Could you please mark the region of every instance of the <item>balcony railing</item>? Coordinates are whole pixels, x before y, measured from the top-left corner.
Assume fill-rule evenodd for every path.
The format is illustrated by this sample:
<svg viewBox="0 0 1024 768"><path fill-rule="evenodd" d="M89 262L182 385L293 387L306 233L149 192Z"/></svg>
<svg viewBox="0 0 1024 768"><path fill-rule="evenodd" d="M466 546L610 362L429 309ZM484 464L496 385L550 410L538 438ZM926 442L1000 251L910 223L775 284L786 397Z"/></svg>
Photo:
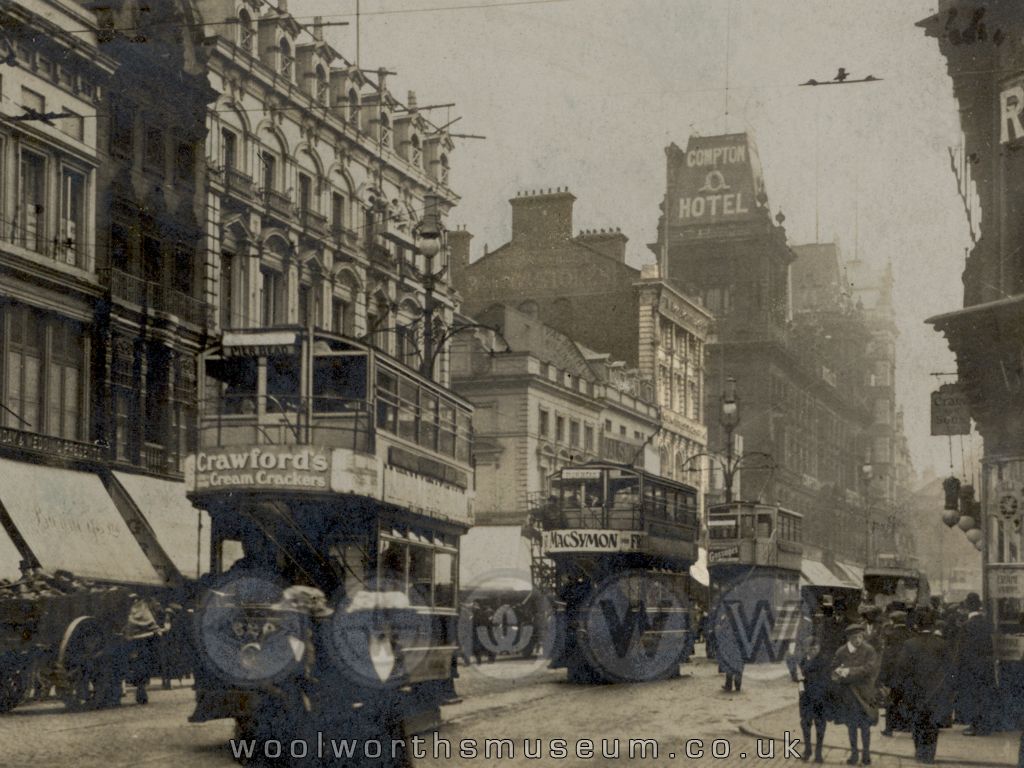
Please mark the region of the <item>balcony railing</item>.
<svg viewBox="0 0 1024 768"><path fill-rule="evenodd" d="M300 222L302 226L313 234L321 237L326 236L328 230L326 217L319 213L310 209L306 208L300 211Z"/></svg>
<svg viewBox="0 0 1024 768"><path fill-rule="evenodd" d="M106 450L98 445L4 427L0 427L0 449L15 449L46 457L55 457L85 461L98 462L106 459Z"/></svg>
<svg viewBox="0 0 1024 768"><path fill-rule="evenodd" d="M100 272L101 278L110 289L112 298L131 304L172 314L184 321L203 328L209 321L209 306L201 300L154 281L149 281L114 268L108 268Z"/></svg>
<svg viewBox="0 0 1024 768"><path fill-rule="evenodd" d="M161 445L150 443L144 443L142 451L142 464L147 470L162 474L168 472L168 453L165 447Z"/></svg>
<svg viewBox="0 0 1024 768"><path fill-rule="evenodd" d="M225 167L224 182L226 190L230 193L247 200L253 198L253 180L251 176L243 173L234 167Z"/></svg>
<svg viewBox="0 0 1024 768"><path fill-rule="evenodd" d="M270 212L284 218L289 219L293 216L293 208L290 196L286 194L273 189L263 189L263 200Z"/></svg>

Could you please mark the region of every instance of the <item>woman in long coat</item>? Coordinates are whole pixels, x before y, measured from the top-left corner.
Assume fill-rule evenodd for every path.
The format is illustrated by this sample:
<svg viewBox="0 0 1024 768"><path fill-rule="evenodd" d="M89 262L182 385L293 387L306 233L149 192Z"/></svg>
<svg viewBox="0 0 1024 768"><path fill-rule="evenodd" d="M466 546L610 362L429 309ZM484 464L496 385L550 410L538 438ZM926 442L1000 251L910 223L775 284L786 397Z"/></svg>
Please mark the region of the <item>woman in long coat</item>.
<svg viewBox="0 0 1024 768"><path fill-rule="evenodd" d="M864 624L852 624L846 628L847 642L836 651L833 660L831 680L834 684L836 721L847 725L851 752L847 765L855 765L859 758L863 765L870 765L870 729L878 720L878 710L875 702L877 694L877 681L880 667L878 654L866 641ZM858 753L858 731L860 735L860 749Z"/></svg>

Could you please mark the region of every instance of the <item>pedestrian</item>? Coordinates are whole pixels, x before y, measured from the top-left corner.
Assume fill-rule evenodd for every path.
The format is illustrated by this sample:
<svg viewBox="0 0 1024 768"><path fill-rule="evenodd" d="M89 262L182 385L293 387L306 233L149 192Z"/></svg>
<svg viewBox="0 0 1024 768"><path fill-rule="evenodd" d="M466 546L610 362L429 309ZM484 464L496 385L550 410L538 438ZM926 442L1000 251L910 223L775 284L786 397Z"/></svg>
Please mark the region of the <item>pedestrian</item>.
<svg viewBox="0 0 1024 768"><path fill-rule="evenodd" d="M827 720L830 691L830 660L822 654L820 642L812 636L807 643L799 663L800 680L799 709L801 726L805 747L800 759L806 762L810 759L812 746L811 731L813 724L817 738L814 743L814 762L823 763L822 752Z"/></svg>
<svg viewBox="0 0 1024 768"><path fill-rule="evenodd" d="M950 646L936 627L935 612L927 607L916 610L916 631L904 644L896 663L914 742L917 762L934 764L936 752L939 727L948 718L952 703L952 665L950 657Z"/></svg>
<svg viewBox="0 0 1024 768"><path fill-rule="evenodd" d="M742 649L728 613L724 608L720 606L714 630L716 649L716 655L719 665L719 672L725 673L725 682L722 689L727 692L740 692L744 667L744 661Z"/></svg>
<svg viewBox="0 0 1024 768"><path fill-rule="evenodd" d="M898 661L904 645L912 634L907 624L908 614L901 610L892 610L889 615L891 623L887 629L881 659L879 681L884 693L885 725L882 736L892 736L894 731L904 731L909 729Z"/></svg>
<svg viewBox="0 0 1024 768"><path fill-rule="evenodd" d="M847 761L847 765L856 765L859 757L862 765L870 765L870 729L878 720L878 711L875 701L877 693L876 688L879 669L878 655L866 639L866 627L858 622L846 627L846 643L837 650L833 659L831 677L836 694L836 721L847 725L851 754ZM858 732L860 736L860 748L858 751Z"/></svg>
<svg viewBox="0 0 1024 768"><path fill-rule="evenodd" d="M960 632L960 641L957 650L956 677L956 704L959 717L968 725L963 734L968 736L989 734L993 727L990 705L996 696L992 631L988 618L983 612L979 595L973 592L968 594L963 603L966 614L966 620Z"/></svg>
<svg viewBox="0 0 1024 768"><path fill-rule="evenodd" d="M815 626L806 606L802 611L797 627L794 640L790 645L785 658L785 662L791 679L794 683L799 681L799 665L806 654L810 644L815 635Z"/></svg>

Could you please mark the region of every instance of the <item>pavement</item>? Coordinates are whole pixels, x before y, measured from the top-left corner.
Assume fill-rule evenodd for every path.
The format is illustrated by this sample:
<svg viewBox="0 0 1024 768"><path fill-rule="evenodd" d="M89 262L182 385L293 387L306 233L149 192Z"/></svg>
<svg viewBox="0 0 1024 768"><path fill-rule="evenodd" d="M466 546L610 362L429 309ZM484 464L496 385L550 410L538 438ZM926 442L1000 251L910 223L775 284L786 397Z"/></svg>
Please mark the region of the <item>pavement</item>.
<svg viewBox="0 0 1024 768"><path fill-rule="evenodd" d="M972 765L1017 766L1021 731L1000 732L985 736L964 736L962 724L952 728L940 730L936 759L937 763L952 765ZM800 736L799 716L795 704L750 719L740 727L743 732L751 736L781 740L786 732ZM883 717L872 731L871 742L872 756L892 756L909 762L914 760L914 746L910 733L897 732L891 737L881 736ZM826 729L825 746L835 753L849 750L846 727L829 722ZM794 700L796 697L796 687L794 683Z"/></svg>

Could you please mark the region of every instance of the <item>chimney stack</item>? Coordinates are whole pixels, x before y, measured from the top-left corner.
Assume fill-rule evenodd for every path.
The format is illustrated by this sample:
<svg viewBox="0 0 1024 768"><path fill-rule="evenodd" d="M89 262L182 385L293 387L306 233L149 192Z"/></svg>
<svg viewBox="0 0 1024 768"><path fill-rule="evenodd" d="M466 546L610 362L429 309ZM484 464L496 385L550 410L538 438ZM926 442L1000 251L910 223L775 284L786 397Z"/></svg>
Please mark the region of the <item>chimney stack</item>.
<svg viewBox="0 0 1024 768"><path fill-rule="evenodd" d="M559 187L554 190L522 191L509 201L512 207L512 241L532 240L543 243L572 240L572 211L575 198L567 189Z"/></svg>
<svg viewBox="0 0 1024 768"><path fill-rule="evenodd" d="M447 232L450 259L449 268L450 282L458 290L462 290L464 286L464 279L465 271L470 262L470 246L473 236L464 226Z"/></svg>
<svg viewBox="0 0 1024 768"><path fill-rule="evenodd" d="M575 240L621 263L625 263L626 255L626 245L628 238L616 227L615 229L587 230L582 231Z"/></svg>
<svg viewBox="0 0 1024 768"><path fill-rule="evenodd" d="M412 113L417 111L417 99L415 91L410 90L408 93L407 104L408 112Z"/></svg>
<svg viewBox="0 0 1024 768"><path fill-rule="evenodd" d="M314 39L318 42L323 42L323 20L322 16L316 16L313 20L313 25L312 34Z"/></svg>

